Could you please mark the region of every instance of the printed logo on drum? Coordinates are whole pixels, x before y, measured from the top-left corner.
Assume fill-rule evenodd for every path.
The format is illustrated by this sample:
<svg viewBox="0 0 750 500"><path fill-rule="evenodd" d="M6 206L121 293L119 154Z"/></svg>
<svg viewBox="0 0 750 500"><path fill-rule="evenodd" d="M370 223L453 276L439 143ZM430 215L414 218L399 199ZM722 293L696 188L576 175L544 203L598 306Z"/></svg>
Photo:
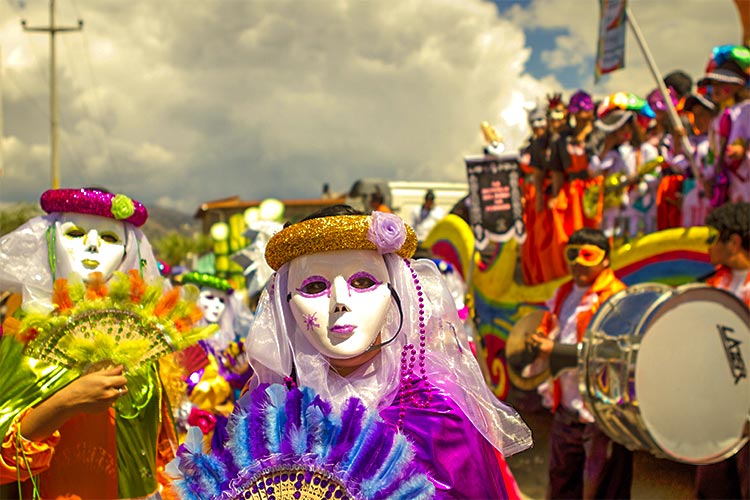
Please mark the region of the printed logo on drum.
<svg viewBox="0 0 750 500"><path fill-rule="evenodd" d="M743 378L747 378L747 372L745 363L740 350L741 341L729 336L730 333L734 333L733 329L727 326L716 325L723 343L732 376L733 376L735 385Z"/></svg>

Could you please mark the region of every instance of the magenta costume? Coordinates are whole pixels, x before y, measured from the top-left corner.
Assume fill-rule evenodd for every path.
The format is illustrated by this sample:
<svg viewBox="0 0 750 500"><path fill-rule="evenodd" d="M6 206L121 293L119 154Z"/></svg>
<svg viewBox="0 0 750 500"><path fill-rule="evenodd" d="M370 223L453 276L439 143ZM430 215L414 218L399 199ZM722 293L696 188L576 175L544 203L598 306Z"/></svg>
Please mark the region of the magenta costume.
<svg viewBox="0 0 750 500"><path fill-rule="evenodd" d="M384 259L393 298L381 328L381 346L376 355L344 377L332 369L329 360L314 347L295 321L290 309L288 284L290 258L268 263L277 270L261 295L254 322L247 336L246 353L255 374L250 387L294 381L298 387L310 387L339 410L350 397L359 398L368 408L376 409L384 421L402 432L414 446L417 458L434 484L437 498L508 498L498 454L506 457L529 448L532 441L529 429L514 409L499 401L488 388L468 343L452 297L433 261L404 258L403 240L393 248L383 251L378 240L363 243L363 232L378 226L378 219L386 215L375 211L372 216L338 215L325 221L293 224L274 237L307 232L306 239L287 237L286 246L277 245L279 254L294 245L330 246L324 250L377 248ZM396 235L405 228L398 216L392 216L401 227L386 227ZM342 231L343 226L347 232L332 237L328 231ZM315 227L326 224L326 232L315 232ZM267 260L273 238L266 250Z"/></svg>
<svg viewBox="0 0 750 500"><path fill-rule="evenodd" d="M502 499L509 498L493 448L466 417L458 406L436 387L425 388L419 381L419 390L415 395L418 402L402 406L405 411L402 427L402 431L415 447L416 457L435 486L436 498L477 499ZM380 412L382 419L396 427L401 409L400 405L393 405ZM430 406L426 408L426 394L432 394Z"/></svg>

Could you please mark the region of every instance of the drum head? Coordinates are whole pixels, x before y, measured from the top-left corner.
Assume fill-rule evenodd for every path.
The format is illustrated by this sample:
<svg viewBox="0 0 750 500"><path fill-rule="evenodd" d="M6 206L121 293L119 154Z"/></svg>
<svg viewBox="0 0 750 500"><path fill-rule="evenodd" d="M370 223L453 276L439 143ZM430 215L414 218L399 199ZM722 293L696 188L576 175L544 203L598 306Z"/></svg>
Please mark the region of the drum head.
<svg viewBox="0 0 750 500"><path fill-rule="evenodd" d="M534 389L551 376L548 362L544 363L536 373L526 373L529 366L534 360L528 357L526 351L526 337L537 330L546 312L540 309L526 315L514 324L509 334L505 349L509 379L514 386L522 390L530 391Z"/></svg>
<svg viewBox="0 0 750 500"><path fill-rule="evenodd" d="M667 455L676 460L694 464L716 463L734 454L748 439L743 435L750 412L750 381L747 370L750 360L750 313L738 299L729 293L709 287L687 287L675 294L645 326L648 330L641 340L635 372L635 387L642 418L651 436Z"/></svg>

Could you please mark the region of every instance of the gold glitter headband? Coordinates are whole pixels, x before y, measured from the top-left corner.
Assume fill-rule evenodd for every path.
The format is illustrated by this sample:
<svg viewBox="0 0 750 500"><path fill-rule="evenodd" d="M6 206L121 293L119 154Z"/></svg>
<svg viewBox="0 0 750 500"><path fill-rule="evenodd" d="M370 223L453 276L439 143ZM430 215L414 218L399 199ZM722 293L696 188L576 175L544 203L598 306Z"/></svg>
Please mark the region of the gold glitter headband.
<svg viewBox="0 0 750 500"><path fill-rule="evenodd" d="M373 212L373 216L355 215L341 215L315 218L290 225L273 236L266 246L265 255L268 265L276 271L286 263L300 256L323 252L341 250L372 250L382 253L395 253L404 258L411 258L417 247L417 238L412 228L407 225L396 215Z"/></svg>

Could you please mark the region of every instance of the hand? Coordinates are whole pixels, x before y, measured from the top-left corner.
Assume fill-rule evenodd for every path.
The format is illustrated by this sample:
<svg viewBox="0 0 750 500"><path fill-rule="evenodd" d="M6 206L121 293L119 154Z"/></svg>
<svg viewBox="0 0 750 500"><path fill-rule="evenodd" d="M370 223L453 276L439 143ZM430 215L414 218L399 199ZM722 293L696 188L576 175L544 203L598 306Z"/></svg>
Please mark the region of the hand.
<svg viewBox="0 0 750 500"><path fill-rule="evenodd" d="M123 373L125 369L121 366L100 369L80 377L45 400L26 414L21 423L22 436L32 441L39 441L51 435L72 417L84 413L97 413L108 410L119 397L127 393L127 380Z"/></svg>
<svg viewBox="0 0 750 500"><path fill-rule="evenodd" d="M535 332L527 339L527 343L529 340L534 347L534 348L538 350L539 355L543 358L548 358L553 350L554 345L554 341L550 339L545 336L540 332Z"/></svg>
<svg viewBox="0 0 750 500"><path fill-rule="evenodd" d="M120 397L128 392L126 385L128 379L123 375L124 371L123 365L98 370L80 377L60 391L60 395L64 396L69 409L76 413L96 413L107 410Z"/></svg>
<svg viewBox="0 0 750 500"><path fill-rule="evenodd" d="M725 151L725 156L730 159L735 160L740 160L744 157L745 153L745 147L741 144L728 144Z"/></svg>

